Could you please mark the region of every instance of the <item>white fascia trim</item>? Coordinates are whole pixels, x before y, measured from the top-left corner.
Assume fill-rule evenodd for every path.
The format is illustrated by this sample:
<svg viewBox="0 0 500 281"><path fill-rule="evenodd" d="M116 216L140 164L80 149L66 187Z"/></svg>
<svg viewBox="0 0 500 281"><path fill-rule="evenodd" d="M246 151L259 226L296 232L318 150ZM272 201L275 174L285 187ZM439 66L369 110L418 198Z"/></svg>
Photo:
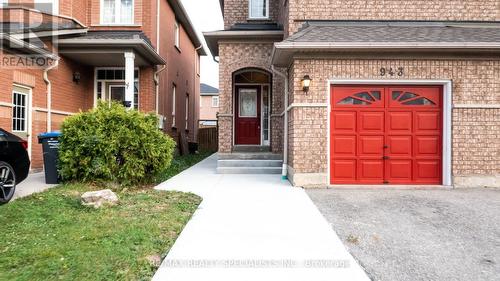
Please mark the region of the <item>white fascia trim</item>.
<svg viewBox="0 0 500 281"><path fill-rule="evenodd" d="M284 35L284 31L279 30L255 31L257 30L252 31L242 30L234 30L232 31L221 31L207 32L203 32L204 36L210 36L224 37L245 36L275 36L282 36Z"/></svg>
<svg viewBox="0 0 500 281"><path fill-rule="evenodd" d="M500 44L497 42L475 42L461 43L439 42L421 42L423 43L415 42L365 42L361 43L357 42L308 42L290 43L276 43L275 46L278 49L343 49L347 48L354 49L378 48L387 49L418 49L422 48L429 49L467 49L490 48L497 49L495 48L500 48Z"/></svg>
<svg viewBox="0 0 500 281"><path fill-rule="evenodd" d="M453 186L452 173L452 111L453 107L452 86L452 80L391 80L383 79L379 80L375 79L329 79L326 83L326 94L328 102L328 113L331 109L330 90L331 85L347 85L351 84L366 85L436 85L443 86L443 145L442 174L443 181L442 185L447 186ZM331 127L330 113L327 117L328 122L327 127L328 134L327 137L327 147L328 157L327 161L328 169L328 183L331 183L330 174L331 169L330 156L330 141Z"/></svg>

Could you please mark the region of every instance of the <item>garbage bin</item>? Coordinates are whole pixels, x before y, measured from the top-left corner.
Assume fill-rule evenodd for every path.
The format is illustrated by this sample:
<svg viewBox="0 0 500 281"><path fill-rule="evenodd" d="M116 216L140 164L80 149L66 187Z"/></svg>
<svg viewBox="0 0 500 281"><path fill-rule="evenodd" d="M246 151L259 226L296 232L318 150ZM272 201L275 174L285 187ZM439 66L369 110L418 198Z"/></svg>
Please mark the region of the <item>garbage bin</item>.
<svg viewBox="0 0 500 281"><path fill-rule="evenodd" d="M60 178L58 170L58 165L59 143L59 138L62 134L59 132L50 132L48 133L43 133L38 136L38 142L42 144L44 165L45 175L45 180L47 184L58 184Z"/></svg>

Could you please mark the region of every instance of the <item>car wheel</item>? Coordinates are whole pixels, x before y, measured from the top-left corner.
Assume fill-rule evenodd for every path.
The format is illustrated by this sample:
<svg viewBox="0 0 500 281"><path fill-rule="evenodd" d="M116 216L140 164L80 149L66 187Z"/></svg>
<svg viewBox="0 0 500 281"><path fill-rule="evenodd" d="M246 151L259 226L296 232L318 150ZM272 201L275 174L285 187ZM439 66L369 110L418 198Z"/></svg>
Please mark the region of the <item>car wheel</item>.
<svg viewBox="0 0 500 281"><path fill-rule="evenodd" d="M16 176L14 171L12 167L8 163L0 161L0 204L4 204L10 201L12 198L15 192L16 182Z"/></svg>

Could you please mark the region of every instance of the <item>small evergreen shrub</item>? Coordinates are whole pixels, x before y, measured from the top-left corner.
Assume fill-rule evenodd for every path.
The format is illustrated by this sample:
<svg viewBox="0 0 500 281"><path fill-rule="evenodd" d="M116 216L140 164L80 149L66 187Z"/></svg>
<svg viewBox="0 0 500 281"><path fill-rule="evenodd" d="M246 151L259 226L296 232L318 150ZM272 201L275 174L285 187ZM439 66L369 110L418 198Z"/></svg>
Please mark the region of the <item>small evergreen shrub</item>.
<svg viewBox="0 0 500 281"><path fill-rule="evenodd" d="M160 131L157 126L158 122L156 115L141 113L135 110L126 110L122 105L115 103L109 104L102 102L95 109L66 118L62 126L62 133L59 156L59 168L64 181L103 182L115 182L126 186L151 183L159 173L166 170L171 164L176 143L171 138Z"/></svg>

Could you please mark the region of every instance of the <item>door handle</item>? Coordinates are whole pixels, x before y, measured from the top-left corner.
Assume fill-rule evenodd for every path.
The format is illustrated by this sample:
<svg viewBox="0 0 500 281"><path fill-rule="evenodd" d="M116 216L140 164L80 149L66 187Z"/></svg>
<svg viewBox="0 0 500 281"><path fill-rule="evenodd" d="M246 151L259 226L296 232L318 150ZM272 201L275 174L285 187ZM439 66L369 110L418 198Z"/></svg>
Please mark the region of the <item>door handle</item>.
<svg viewBox="0 0 500 281"><path fill-rule="evenodd" d="M388 145L384 145L383 147L384 149L388 149L390 147Z"/></svg>
<svg viewBox="0 0 500 281"><path fill-rule="evenodd" d="M391 158L388 156L383 156L382 158L383 160L387 160Z"/></svg>

